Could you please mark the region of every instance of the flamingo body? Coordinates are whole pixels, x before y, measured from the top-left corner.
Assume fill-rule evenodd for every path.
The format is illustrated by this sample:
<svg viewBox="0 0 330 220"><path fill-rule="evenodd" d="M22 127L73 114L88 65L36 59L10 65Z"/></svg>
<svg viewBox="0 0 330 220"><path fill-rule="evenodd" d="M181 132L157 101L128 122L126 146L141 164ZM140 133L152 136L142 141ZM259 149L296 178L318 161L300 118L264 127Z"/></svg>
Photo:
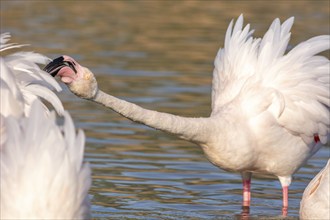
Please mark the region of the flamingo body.
<svg viewBox="0 0 330 220"><path fill-rule="evenodd" d="M19 52L0 57L1 72L0 77L0 96L1 100L0 117L0 174L0 219L88 219L90 215L90 206L88 196L88 191L91 185L90 170L88 163L83 163L83 156L85 139L84 134L81 130L76 134L72 119L68 113L64 110L61 102L50 89L61 90L59 84L50 76L39 68L38 64L45 64L49 59L42 55L30 52ZM10 34L1 34L1 52L7 52L13 48L18 48L24 45L8 44ZM50 111L42 102L41 98L51 103L57 113L64 116L64 125L58 125L54 111Z"/></svg>
<svg viewBox="0 0 330 220"><path fill-rule="evenodd" d="M302 200L300 204L300 219L330 219L330 158L326 165L313 179L308 185L305 190L303 194Z"/></svg>
<svg viewBox="0 0 330 220"><path fill-rule="evenodd" d="M222 169L241 173L243 181L243 206L250 206L250 185L252 173L263 173L275 175L279 178L283 189L283 212L285 216L288 204L288 189L293 174L324 144L328 141L330 120L329 115L330 100L329 85L329 59L316 54L329 49L330 39L328 35L314 37L301 43L285 54L291 36L290 32L294 19L290 18L281 24L279 19L275 19L263 38L253 38L249 25L243 26L243 15L235 23L231 22L226 33L224 48L220 49L215 59L212 86L212 111L209 118L189 118L145 109L132 103L117 98L98 89L97 83L92 72L79 64L69 56L61 56L46 66L45 70L53 75L59 75L62 81L67 84L70 90L79 97L88 99L112 109L130 120L141 123L156 129L172 134L201 146L209 161Z"/></svg>

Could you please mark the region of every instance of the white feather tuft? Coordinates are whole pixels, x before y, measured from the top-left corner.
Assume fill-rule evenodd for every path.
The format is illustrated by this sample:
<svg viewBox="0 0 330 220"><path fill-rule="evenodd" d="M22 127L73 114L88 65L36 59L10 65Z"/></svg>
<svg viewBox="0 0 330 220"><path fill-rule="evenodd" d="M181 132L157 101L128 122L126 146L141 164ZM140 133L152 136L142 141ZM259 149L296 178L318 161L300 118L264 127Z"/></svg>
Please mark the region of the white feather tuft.
<svg viewBox="0 0 330 220"><path fill-rule="evenodd" d="M249 24L243 30L243 18L241 14L235 25L231 21L227 30L224 49L220 49L215 60L215 67L213 75L212 106L212 114L216 114L227 104L236 101L246 114L258 115L265 111L269 111L276 119L279 126L286 128L289 133L302 136L306 140L310 140L306 145L314 141L314 135L318 134L322 143L326 143L330 128L329 110L330 106L330 92L329 80L330 64L328 59L317 54L330 49L330 36L328 35L314 37L298 45L285 55L291 35L290 30L294 21L293 17L289 18L281 26L280 19L275 19L261 40L252 38L248 31Z"/></svg>
<svg viewBox="0 0 330 220"><path fill-rule="evenodd" d="M33 101L37 100L39 98L43 98L53 105L53 106L59 114L63 114L64 110L62 104L56 95L51 90L61 91L61 88L54 78L39 68L38 64L46 64L50 59L40 54L32 52L17 52L0 58L1 66L1 72L0 77L1 81L1 90L12 93L12 96L17 98L4 103L1 107L1 113L4 115L8 115L11 111L16 112L22 109L13 109L17 104L9 103L12 102L19 101L25 114L29 114L29 109ZM6 51L11 49L14 47L21 47L22 45L7 44L10 38L10 34L6 33L1 35L0 41L1 43L1 51ZM6 99L7 95L1 94L1 100ZM6 85L6 89L5 89L2 85ZM44 109L48 112L48 107Z"/></svg>
<svg viewBox="0 0 330 220"><path fill-rule="evenodd" d="M1 119L3 123L1 129L6 129L6 139L1 149L1 192L0 196L1 204L1 219L82 219L89 218L89 205L87 193L91 183L89 166L83 163L84 137L80 131L76 136L72 120L68 113L64 113L65 117L63 129L57 124L53 113L50 117L44 114L44 109L39 102L34 102L29 117L16 118L11 116Z"/></svg>

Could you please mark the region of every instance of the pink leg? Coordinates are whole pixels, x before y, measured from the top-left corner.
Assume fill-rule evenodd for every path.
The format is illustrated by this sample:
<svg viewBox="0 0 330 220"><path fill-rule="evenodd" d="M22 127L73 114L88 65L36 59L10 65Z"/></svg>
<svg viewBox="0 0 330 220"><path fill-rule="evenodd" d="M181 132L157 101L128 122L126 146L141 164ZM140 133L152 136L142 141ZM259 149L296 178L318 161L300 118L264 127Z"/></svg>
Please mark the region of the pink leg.
<svg viewBox="0 0 330 220"><path fill-rule="evenodd" d="M251 183L251 179L245 179L247 180L243 180L243 206L250 206L251 194L250 189Z"/></svg>
<svg viewBox="0 0 330 220"><path fill-rule="evenodd" d="M282 214L283 216L287 216L288 210L288 186L283 186L283 201Z"/></svg>
<svg viewBox="0 0 330 220"><path fill-rule="evenodd" d="M287 216L288 212L288 188L291 183L292 177L290 176L280 176L278 177L281 183L283 194L283 201L282 214L285 218Z"/></svg>
<svg viewBox="0 0 330 220"><path fill-rule="evenodd" d="M243 191L243 199L242 208L243 210L242 214L249 214L249 210L251 198L250 185L251 187L251 173L242 173Z"/></svg>

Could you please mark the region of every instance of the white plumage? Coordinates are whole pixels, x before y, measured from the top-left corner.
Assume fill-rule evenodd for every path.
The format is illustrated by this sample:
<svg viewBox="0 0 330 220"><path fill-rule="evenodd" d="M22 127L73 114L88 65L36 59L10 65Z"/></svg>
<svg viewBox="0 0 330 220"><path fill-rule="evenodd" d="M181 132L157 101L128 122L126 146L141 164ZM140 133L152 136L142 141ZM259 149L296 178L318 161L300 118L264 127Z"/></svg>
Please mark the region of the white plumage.
<svg viewBox="0 0 330 220"><path fill-rule="evenodd" d="M89 218L89 209L88 192L91 182L89 164L83 163L84 141L84 134L80 130L76 136L72 120L67 112L64 113L64 124L62 129L57 124L54 112L48 116L44 114L44 110L39 102L34 102L29 117L23 117L17 118L10 116L0 119L3 121L6 132L6 139L1 154L1 219L82 219Z"/></svg>
<svg viewBox="0 0 330 220"><path fill-rule="evenodd" d="M38 64L45 64L49 59L37 53L25 52L18 52L0 58L1 66L0 88L1 96L1 120L0 163L1 167L0 192L0 219L82 219L89 218L90 208L88 197L88 192L91 182L89 165L83 162L83 158L85 139L84 134L81 130L76 134L72 120L68 113L63 110L62 103L50 89L60 90L58 83L46 73L39 68ZM58 113L64 116L64 125L58 125L54 111L49 112L48 108L41 102L40 97L51 103ZM7 52L12 48L17 48L23 45L6 44L10 36L6 34L1 34L1 52Z"/></svg>
<svg viewBox="0 0 330 220"><path fill-rule="evenodd" d="M300 219L330 219L330 158L326 165L313 179L306 188L303 194L302 200L300 204Z"/></svg>
<svg viewBox="0 0 330 220"><path fill-rule="evenodd" d="M29 115L29 109L33 101L43 98L52 104L58 113L62 114L64 110L61 102L55 94L50 90L54 89L59 92L62 89L54 79L39 68L38 64L44 64L50 61L49 58L37 53L31 52L17 52L0 57L1 74L0 78L1 82L1 114L4 116L13 115L18 116L25 115L25 116ZM19 48L26 45L9 44L7 43L10 39L10 35L7 33L1 34L0 43L0 53L7 53L10 49ZM48 107L44 106L45 111L48 111Z"/></svg>
<svg viewBox="0 0 330 220"><path fill-rule="evenodd" d="M263 38L252 38L248 24L242 31L244 17L240 16L232 31L233 21L228 27L225 40L225 49L220 49L215 61L215 68L213 76L212 114L214 114L225 105L238 98L242 109L247 116L251 118L265 111L272 113L278 124L291 133L303 137L308 145L314 141L314 135L318 134L322 143L326 144L329 130L329 108L330 104L329 97L329 60L322 56L315 55L330 48L329 36L318 36L301 43L285 54L291 35L290 31L294 19L290 18L281 25L279 19L275 19Z"/></svg>
<svg viewBox="0 0 330 220"><path fill-rule="evenodd" d="M243 26L243 16L240 16L234 25L233 20L227 29L224 48L220 49L215 60L212 87L212 112L209 118L189 118L145 109L138 106L105 93L98 89L97 83L92 72L79 64L69 56L63 56L56 59L46 67L47 72L60 76L62 81L67 84L70 90L78 96L103 105L115 111L129 119L166 132L200 145L210 162L223 169L230 171L240 172L243 180L243 206L250 206L250 185L252 173L263 173L278 176L283 189L283 215L287 215L288 199L288 189L292 176L328 139L330 122L329 113L330 102L329 73L330 64L328 59L317 54L330 48L330 37L326 35L316 37L301 43L285 54L290 38L290 32L294 19L290 18L281 25L279 19L275 19L263 38L253 38L250 29L250 25Z"/></svg>

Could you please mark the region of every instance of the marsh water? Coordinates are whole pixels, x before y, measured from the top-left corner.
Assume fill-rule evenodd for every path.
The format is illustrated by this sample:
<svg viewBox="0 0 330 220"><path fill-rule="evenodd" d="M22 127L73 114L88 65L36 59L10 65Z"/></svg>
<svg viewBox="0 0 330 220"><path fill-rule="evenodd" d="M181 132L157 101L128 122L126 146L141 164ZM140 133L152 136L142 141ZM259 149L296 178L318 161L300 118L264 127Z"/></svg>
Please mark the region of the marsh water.
<svg viewBox="0 0 330 220"><path fill-rule="evenodd" d="M211 87L213 60L218 49L223 46L225 31L231 19L236 18L243 12L247 23L251 23L257 36L262 36L274 18L278 17L282 20L295 15L295 20L290 47L315 35L329 34L329 1L148 1L1 1L1 32L10 32L14 42L31 44L26 50L32 50L54 58L62 54L67 54L75 58L82 64L94 70L101 89L120 98L133 102L146 108L186 116L202 117L210 115ZM92 218L98 219L239 219L241 210L241 179L239 174L226 172L210 164L199 147L166 134L132 122L109 110L90 102L76 98L63 86L64 91L59 95L65 107L71 114L77 127L83 129L87 137L85 159L91 164L93 181L90 193L92 205ZM279 181L275 177L261 176L254 176L252 180L252 197L251 218L280 218L282 201L282 194ZM316 173L325 165L330 153L328 147L324 147L316 154L294 175L294 179L289 191L289 218L298 218L300 200L304 189Z"/></svg>

